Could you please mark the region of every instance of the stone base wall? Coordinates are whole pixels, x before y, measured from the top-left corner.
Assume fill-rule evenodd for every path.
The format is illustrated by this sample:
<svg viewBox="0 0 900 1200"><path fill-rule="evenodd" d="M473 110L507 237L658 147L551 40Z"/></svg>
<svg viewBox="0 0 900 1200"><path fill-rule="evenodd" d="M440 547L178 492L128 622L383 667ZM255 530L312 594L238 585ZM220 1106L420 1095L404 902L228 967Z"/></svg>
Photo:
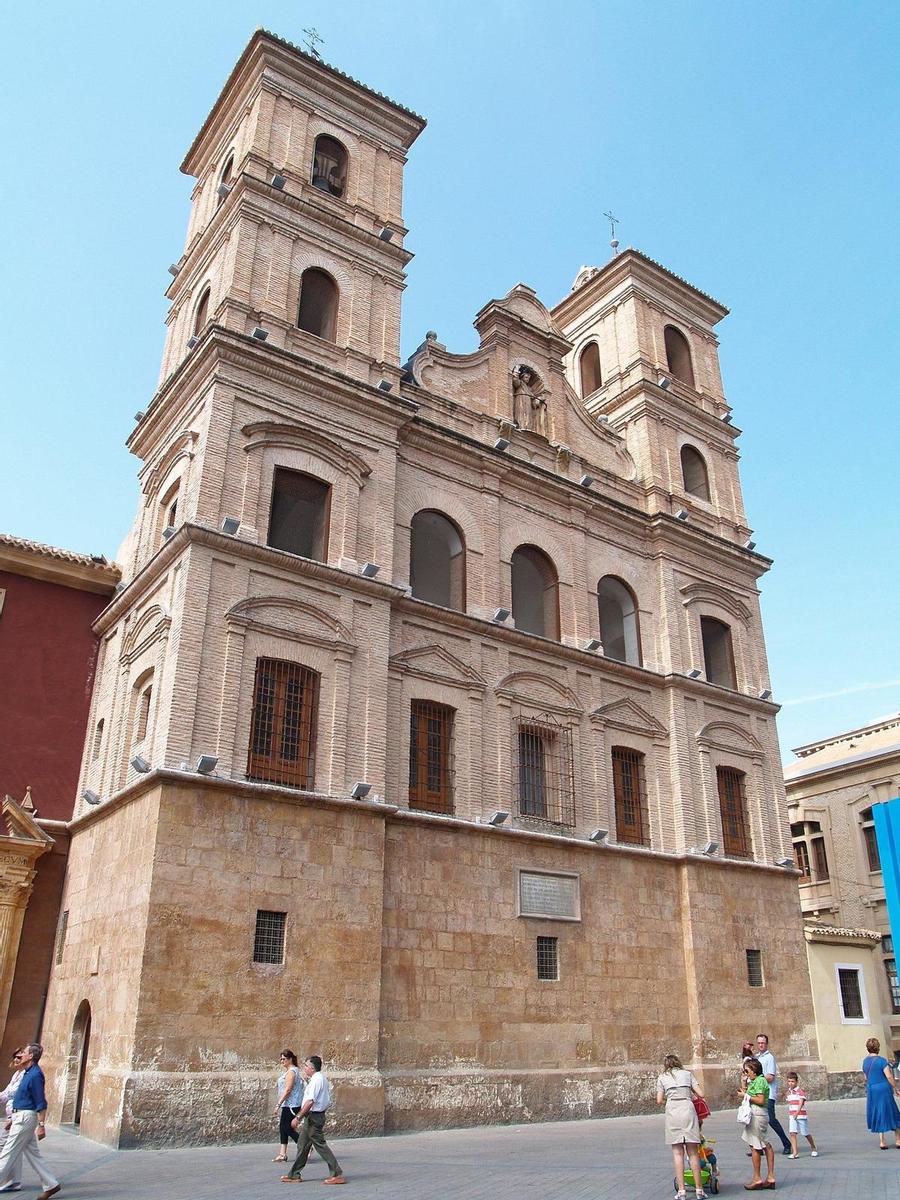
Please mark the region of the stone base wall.
<svg viewBox="0 0 900 1200"><path fill-rule="evenodd" d="M866 1083L861 1071L857 1072L831 1072L827 1073L825 1097L831 1099L863 1098L866 1094Z"/></svg>
<svg viewBox="0 0 900 1200"><path fill-rule="evenodd" d="M57 1068L78 997L90 995L92 1026L82 1131L121 1146L174 1146L271 1139L279 1052L321 1053L335 1086L334 1130L344 1135L655 1111L655 1081L664 1055L673 1050L694 1068L714 1107L733 1107L740 1041L766 1028L783 1065L796 1064L811 1091L820 1086L794 878L753 866L629 851L466 824L448 826L386 805L322 799L216 783L162 781L149 797L119 806L73 837L73 861L104 872L102 855L139 832L138 812L155 822L151 876L141 921L116 918L117 894L106 891L101 912L91 889L69 886L70 924L86 952L71 954L50 998L48 1068ZM576 876L579 916L569 921L518 915L519 870ZM285 962L272 965L253 964L253 936L258 909L286 912ZM557 938L558 979L537 979L536 946L539 937ZM141 966L129 979L132 1006L112 1003L125 985L113 965L140 952ZM766 986L749 987L745 949L761 951ZM128 1055L125 1071L107 1070L103 1059L114 1050ZM54 1117L72 1078L53 1081ZM748 905L747 896L765 886L765 905ZM86 950L105 937L101 958Z"/></svg>

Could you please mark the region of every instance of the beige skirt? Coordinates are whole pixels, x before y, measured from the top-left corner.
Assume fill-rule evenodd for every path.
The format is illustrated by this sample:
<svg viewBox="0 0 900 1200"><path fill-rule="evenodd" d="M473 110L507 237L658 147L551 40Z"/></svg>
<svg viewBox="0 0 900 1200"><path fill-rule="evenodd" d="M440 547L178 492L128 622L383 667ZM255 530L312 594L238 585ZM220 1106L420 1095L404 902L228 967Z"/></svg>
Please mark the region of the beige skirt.
<svg viewBox="0 0 900 1200"><path fill-rule="evenodd" d="M762 1151L768 1143L767 1138L769 1121L767 1108L752 1104L752 1111L751 1122L743 1128L742 1139L753 1149Z"/></svg>

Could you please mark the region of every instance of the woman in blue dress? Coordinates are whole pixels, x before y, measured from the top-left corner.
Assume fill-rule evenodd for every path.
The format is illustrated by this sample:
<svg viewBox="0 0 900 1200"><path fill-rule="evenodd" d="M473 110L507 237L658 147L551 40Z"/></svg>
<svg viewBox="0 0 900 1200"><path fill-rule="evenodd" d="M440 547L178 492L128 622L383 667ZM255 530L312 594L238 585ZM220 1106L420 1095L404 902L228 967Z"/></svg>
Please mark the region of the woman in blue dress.
<svg viewBox="0 0 900 1200"><path fill-rule="evenodd" d="M869 1131L879 1133L879 1148L886 1151L885 1133L893 1131L896 1148L900 1149L900 1112L895 1097L900 1100L900 1090L895 1082L893 1072L889 1063L880 1053L880 1041L873 1037L866 1042L867 1055L862 1064L862 1069L866 1078L867 1094L867 1124Z"/></svg>

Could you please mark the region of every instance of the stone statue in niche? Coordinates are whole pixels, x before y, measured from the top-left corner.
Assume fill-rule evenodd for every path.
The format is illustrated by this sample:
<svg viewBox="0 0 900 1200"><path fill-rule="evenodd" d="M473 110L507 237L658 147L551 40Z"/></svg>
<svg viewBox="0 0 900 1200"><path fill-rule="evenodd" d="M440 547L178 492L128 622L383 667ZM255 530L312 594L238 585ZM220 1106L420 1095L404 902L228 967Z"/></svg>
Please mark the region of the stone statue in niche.
<svg viewBox="0 0 900 1200"><path fill-rule="evenodd" d="M546 420L547 416L546 401L547 392L536 372L526 365L522 364L511 370L513 397L513 415L515 423L519 428L529 430L546 436Z"/></svg>

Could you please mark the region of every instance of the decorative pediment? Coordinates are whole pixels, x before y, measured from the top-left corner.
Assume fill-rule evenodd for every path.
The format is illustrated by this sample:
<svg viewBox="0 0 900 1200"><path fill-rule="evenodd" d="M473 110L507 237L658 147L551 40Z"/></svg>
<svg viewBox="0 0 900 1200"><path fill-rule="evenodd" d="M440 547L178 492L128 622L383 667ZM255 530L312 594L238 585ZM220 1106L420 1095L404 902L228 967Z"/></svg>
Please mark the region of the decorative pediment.
<svg viewBox="0 0 900 1200"><path fill-rule="evenodd" d="M145 477L142 484L142 491L148 495L153 494L163 483L180 459L192 459L199 435L196 431L186 429L178 432L168 443L158 457L141 472Z"/></svg>
<svg viewBox="0 0 900 1200"><path fill-rule="evenodd" d="M576 694L568 687L545 675L528 671L518 671L505 676L495 688L496 694L529 706L573 715L583 713L583 707Z"/></svg>
<svg viewBox="0 0 900 1200"><path fill-rule="evenodd" d="M591 721L602 726L619 730L655 740L668 738L668 731L664 725L631 698L625 697L594 709L590 715Z"/></svg>
<svg viewBox="0 0 900 1200"><path fill-rule="evenodd" d="M249 439L243 449L249 453L264 447L285 447L307 451L326 461L337 470L353 476L359 485L371 474L372 467L359 455L323 432L316 425L300 420L288 422L266 421L255 422L244 426L241 432Z"/></svg>
<svg viewBox="0 0 900 1200"><path fill-rule="evenodd" d="M153 604L144 611L129 630L124 638L122 652L122 662L131 663L155 642L167 634L171 624L171 616L162 605Z"/></svg>
<svg viewBox="0 0 900 1200"><path fill-rule="evenodd" d="M735 723L724 721L713 721L704 725L696 735L698 744L702 747L759 758L764 755L764 748L761 742L752 734Z"/></svg>
<svg viewBox="0 0 900 1200"><path fill-rule="evenodd" d="M486 687L485 681L473 667L441 646L435 644L416 648L401 652L389 659L389 669L453 686L482 690Z"/></svg>
<svg viewBox="0 0 900 1200"><path fill-rule="evenodd" d="M2 801L3 824L5 828L5 833L0 829L0 837L26 842L40 848L40 854L53 844L53 839L38 826L34 816L7 794ZM30 799L30 788L26 796ZM7 843L6 850L11 849Z"/></svg>
<svg viewBox="0 0 900 1200"><path fill-rule="evenodd" d="M351 632L344 623L318 606L290 597L272 595L247 599L233 606L225 616L230 625L256 629L307 644L354 649Z"/></svg>
<svg viewBox="0 0 900 1200"><path fill-rule="evenodd" d="M683 606L688 607L696 603L711 603L726 611L736 618L745 622L749 621L752 615L751 611L745 603L725 588L716 584L698 581L685 585L679 589L683 597Z"/></svg>

